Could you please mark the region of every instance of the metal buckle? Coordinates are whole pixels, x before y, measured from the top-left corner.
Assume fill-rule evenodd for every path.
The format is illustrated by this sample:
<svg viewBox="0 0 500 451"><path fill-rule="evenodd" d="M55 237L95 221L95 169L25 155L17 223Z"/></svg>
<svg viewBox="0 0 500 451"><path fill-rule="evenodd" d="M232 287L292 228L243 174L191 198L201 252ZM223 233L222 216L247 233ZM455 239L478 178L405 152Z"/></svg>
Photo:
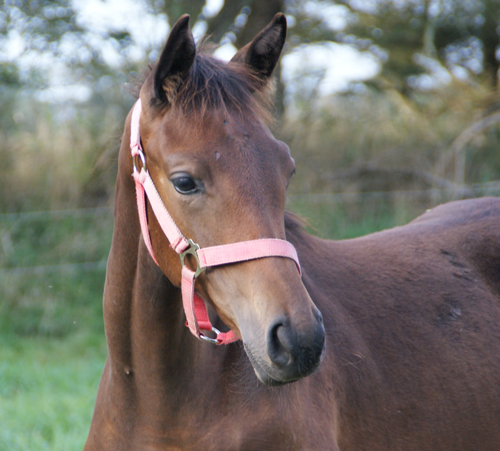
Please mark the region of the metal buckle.
<svg viewBox="0 0 500 451"><path fill-rule="evenodd" d="M200 339L208 342L214 344L219 344L219 341L215 338L208 337L201 333L200 334ZM211 331L215 333L218 336L220 333L220 331L214 327L212 325L212 327Z"/></svg>
<svg viewBox="0 0 500 451"><path fill-rule="evenodd" d="M185 266L185 256L189 254L190 255L194 256L197 266L195 271L194 278L197 278L206 268L201 266L199 259L199 258L196 251L200 249L200 246L192 241L191 239L186 240L188 241L189 246L186 250L179 254L182 266Z"/></svg>
<svg viewBox="0 0 500 451"><path fill-rule="evenodd" d="M133 168L134 172L139 172L137 167L136 162L137 157L139 157L141 161L142 165L142 167L146 172L147 170L146 165L146 161L145 156L143 152L139 147L137 150L137 154L132 157L133 161Z"/></svg>

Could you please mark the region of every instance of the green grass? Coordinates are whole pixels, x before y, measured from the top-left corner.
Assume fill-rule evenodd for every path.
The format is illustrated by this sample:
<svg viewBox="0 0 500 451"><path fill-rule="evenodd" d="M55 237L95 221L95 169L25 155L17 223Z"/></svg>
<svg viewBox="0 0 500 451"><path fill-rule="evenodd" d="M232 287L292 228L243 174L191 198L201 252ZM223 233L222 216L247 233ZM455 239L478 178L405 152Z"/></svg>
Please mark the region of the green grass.
<svg viewBox="0 0 500 451"><path fill-rule="evenodd" d="M46 450L57 451L82 450L90 423L99 379L106 353L103 334L73 333L62 339L35 336L31 337L0 336L0 424L0 450L10 451L25 450Z"/></svg>
<svg viewBox="0 0 500 451"><path fill-rule="evenodd" d="M310 232L323 238L336 239L336 240L354 238L378 231L405 224L424 212L427 207L419 203L404 202L404 200L390 198L386 199L368 198L362 194L355 194L350 201L340 201L333 195L319 195L291 196L286 208L305 218L309 226Z"/></svg>
<svg viewBox="0 0 500 451"><path fill-rule="evenodd" d="M99 261L106 258L109 249L112 226L112 214L110 209L101 208L63 211L13 214L0 216L0 236L1 240L0 267L9 268Z"/></svg>
<svg viewBox="0 0 500 451"><path fill-rule="evenodd" d="M102 296L105 274L104 265L110 244L112 221L110 212L95 212L91 210L70 214L3 215L0 219L0 351L0 451L82 450L88 432L99 381L106 355L106 350L102 312Z"/></svg>
<svg viewBox="0 0 500 451"><path fill-rule="evenodd" d="M102 294L104 271L99 271L64 274L58 273L53 274L5 277L0 278L3 296L0 306L0 414L0 450L81 450L87 435L100 376L106 356L106 351L102 313Z"/></svg>

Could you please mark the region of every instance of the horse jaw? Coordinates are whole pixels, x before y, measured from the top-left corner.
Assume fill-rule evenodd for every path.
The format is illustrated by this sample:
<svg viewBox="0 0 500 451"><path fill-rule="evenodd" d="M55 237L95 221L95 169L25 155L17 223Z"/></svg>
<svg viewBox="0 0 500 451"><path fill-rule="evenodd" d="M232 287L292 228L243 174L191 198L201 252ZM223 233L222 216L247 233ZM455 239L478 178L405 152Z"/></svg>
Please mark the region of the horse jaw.
<svg viewBox="0 0 500 451"><path fill-rule="evenodd" d="M300 276L293 263L281 258L270 258L213 270L204 281L204 294L210 301L223 321L236 332L243 342L244 348L257 377L265 385L276 386L296 381L313 373L322 362L325 352L325 331L321 314L314 304L303 284Z"/></svg>

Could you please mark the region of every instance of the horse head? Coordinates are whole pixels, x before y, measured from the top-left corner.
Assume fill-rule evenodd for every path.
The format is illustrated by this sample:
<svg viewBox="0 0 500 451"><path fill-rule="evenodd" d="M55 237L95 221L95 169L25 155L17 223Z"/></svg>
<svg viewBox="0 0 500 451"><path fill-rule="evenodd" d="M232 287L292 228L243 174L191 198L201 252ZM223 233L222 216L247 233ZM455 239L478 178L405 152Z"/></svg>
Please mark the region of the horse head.
<svg viewBox="0 0 500 451"><path fill-rule="evenodd" d="M184 236L196 242L202 248L263 239L285 240L284 213L287 187L294 170L294 163L287 145L275 139L266 125L262 100L269 96L271 76L280 56L286 37L286 18L278 13L273 21L227 63L198 52L188 24L189 16L182 16L172 29L159 61L141 88L140 138L149 173L166 208ZM197 277L196 290L242 342L257 376L264 384L275 385L294 381L311 373L318 367L324 353L325 333L321 315L308 294L294 260L288 258L266 257L209 268ZM158 265L175 286L181 285L181 261L163 232L154 214L149 210L149 234Z"/></svg>

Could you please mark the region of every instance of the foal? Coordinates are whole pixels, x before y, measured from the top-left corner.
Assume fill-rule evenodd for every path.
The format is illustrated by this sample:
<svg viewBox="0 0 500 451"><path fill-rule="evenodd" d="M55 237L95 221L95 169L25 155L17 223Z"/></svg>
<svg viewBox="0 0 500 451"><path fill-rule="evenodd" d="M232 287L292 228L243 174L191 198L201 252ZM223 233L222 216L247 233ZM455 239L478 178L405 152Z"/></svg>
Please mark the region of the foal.
<svg viewBox="0 0 500 451"><path fill-rule="evenodd" d="M492 450L500 449L500 233L500 200L490 199L457 202L434 209L408 225L358 239L337 242L320 240L305 233L293 218L284 213L286 190L295 166L287 146L273 137L263 121L266 114L260 102L268 96L269 80L285 43L286 19L280 14L227 64L197 52L185 15L173 28L158 63L141 88L140 98L127 120L120 153L115 206L115 226L104 291L104 317L109 354L100 384L92 423L85 450L331 450L351 451ZM214 347L205 340L230 344Z"/></svg>

